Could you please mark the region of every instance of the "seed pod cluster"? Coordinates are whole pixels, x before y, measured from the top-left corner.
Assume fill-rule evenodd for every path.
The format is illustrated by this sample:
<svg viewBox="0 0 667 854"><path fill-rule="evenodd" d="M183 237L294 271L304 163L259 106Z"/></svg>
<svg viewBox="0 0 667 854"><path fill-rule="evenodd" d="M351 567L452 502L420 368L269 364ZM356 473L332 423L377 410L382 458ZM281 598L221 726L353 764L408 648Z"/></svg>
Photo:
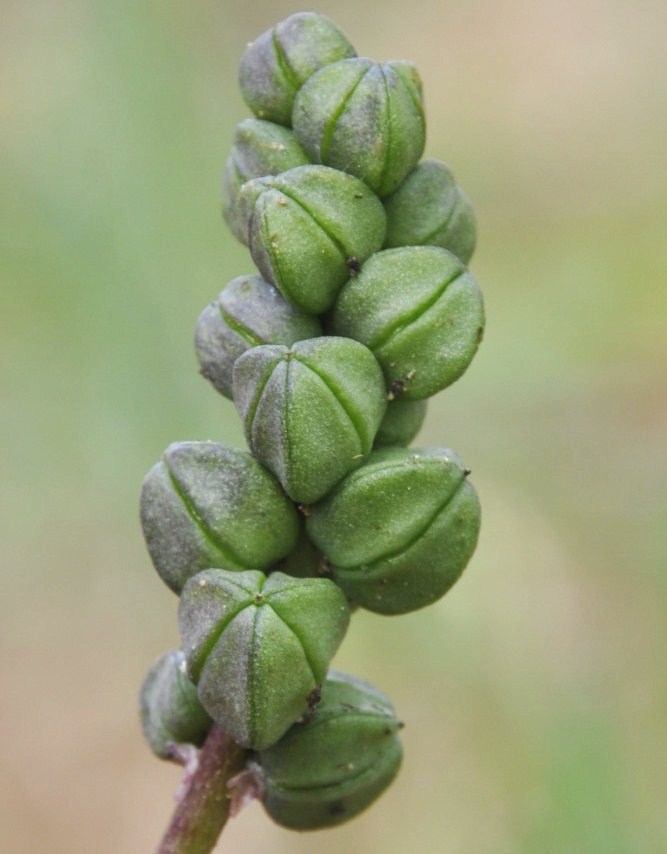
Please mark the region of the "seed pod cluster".
<svg viewBox="0 0 667 854"><path fill-rule="evenodd" d="M239 71L240 92L254 115L238 125L223 177L223 215L231 231L247 247L259 272L234 278L198 318L194 342L203 376L238 409L250 453L213 442L180 442L172 444L144 480L140 515L150 556L163 581L178 595L182 649L149 673L142 695L144 729L155 752L166 757L175 738L197 745L212 721L246 749L269 816L282 825L305 831L340 823L364 810L392 781L401 759L398 722L388 699L366 682L328 670L355 607L395 616L435 603L458 579L475 549L480 525L479 501L462 460L450 449L409 449L426 415L427 399L456 381L469 366L483 336L484 312L481 291L467 267L475 245L475 219L469 202L444 162L421 159L426 137L422 82L413 64L360 58L337 26L322 14L298 12L261 35L244 52ZM191 729L181 724L184 705L174 705L177 686L197 714Z"/></svg>

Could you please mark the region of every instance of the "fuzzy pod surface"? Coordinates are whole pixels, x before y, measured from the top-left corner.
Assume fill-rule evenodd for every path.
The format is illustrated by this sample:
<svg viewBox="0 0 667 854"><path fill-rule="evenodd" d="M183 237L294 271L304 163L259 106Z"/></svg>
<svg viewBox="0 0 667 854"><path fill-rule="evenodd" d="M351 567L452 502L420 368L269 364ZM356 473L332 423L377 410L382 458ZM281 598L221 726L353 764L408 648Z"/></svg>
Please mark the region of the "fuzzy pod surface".
<svg viewBox="0 0 667 854"><path fill-rule="evenodd" d="M157 659L147 673L140 690L140 713L143 734L154 753L162 759L174 759L179 745L201 746L212 724L212 720L199 701L196 688L187 676L185 657L179 649L164 654Z"/></svg>
<svg viewBox="0 0 667 854"><path fill-rule="evenodd" d="M327 16L312 12L298 12L263 33L247 47L242 57L239 70L239 85L243 99L256 116L286 126L290 126L294 99L301 86L313 73L326 64L357 55L355 50L337 25Z"/></svg>
<svg viewBox="0 0 667 854"><path fill-rule="evenodd" d="M195 335L195 348L201 367L201 372L221 394L231 399L233 395L233 365L237 358L250 348L267 344L291 345L296 341L321 335L321 325L317 318L304 314L287 302L272 284L265 282L260 276L239 276L228 283L216 300L207 306L198 319Z"/></svg>
<svg viewBox="0 0 667 854"><path fill-rule="evenodd" d="M222 207L224 219L234 235L243 243L247 243L247 228L238 211L238 204L241 187L247 180L270 175L276 175L295 167L310 164L310 160L299 144L291 130L275 123L256 119L246 119L237 126L231 152L227 161L223 176L222 193Z"/></svg>
<svg viewBox="0 0 667 854"><path fill-rule="evenodd" d="M325 499L311 507L306 523L309 536L330 562L334 579L351 601L372 611L385 614L405 613L435 602L451 587L460 576L475 548L480 526L480 510L477 494L467 479L468 472L456 454L448 449L417 450L398 448L388 448L373 452L365 464L343 480Z"/></svg>
<svg viewBox="0 0 667 854"><path fill-rule="evenodd" d="M368 346L381 364L392 396L415 400L426 398L445 388L461 376L472 360L482 339L484 327L484 309L481 291L473 276L456 256L440 247L426 246L411 246L384 250L373 255L355 278L350 280L341 291L333 313L332 332L353 338Z"/></svg>
<svg viewBox="0 0 667 854"><path fill-rule="evenodd" d="M299 91L294 104L293 127L297 139L313 161L353 174L364 181L378 196L383 197L395 190L418 163L425 146L425 123L420 79L414 66L405 62L376 63L367 58L350 58L324 67L314 74Z"/></svg>
<svg viewBox="0 0 667 854"><path fill-rule="evenodd" d="M422 426L426 415L428 405L426 400L409 400L401 397L388 401L387 410L376 435L374 448L390 446L408 446L418 433Z"/></svg>
<svg viewBox="0 0 667 854"><path fill-rule="evenodd" d="M323 166L312 165L298 167L274 177L254 179L242 187L239 203L239 215L248 225L248 243L252 257L265 279L275 284L287 300L306 313L321 314L331 307L340 289L361 264L382 246L385 234L385 214L382 204L364 183L351 175Z"/></svg>
<svg viewBox="0 0 667 854"><path fill-rule="evenodd" d="M319 702L319 691L331 660L347 630L350 614L345 597L335 584L327 579L296 579L276 571L268 577L257 571L238 573L212 569L202 571L188 581L183 590L179 604L179 624L190 676L197 685L199 699L212 718L237 742L245 747L261 750L276 742L297 719Z"/></svg>
<svg viewBox="0 0 667 854"><path fill-rule="evenodd" d="M456 183L452 172L446 164L436 159L423 160L384 202L387 219L385 248L404 246L428 245L439 246L452 252L465 264L469 263L474 251L476 240L476 219L469 199Z"/></svg>
<svg viewBox="0 0 667 854"><path fill-rule="evenodd" d="M178 593L188 579L202 568L217 567L238 571L254 568L265 569L291 552L296 543L299 531L298 513L273 476L247 452L213 442L177 442L168 447L162 458L147 475L142 488L140 509L143 531L150 556L160 576L172 590Z"/></svg>
<svg viewBox="0 0 667 854"><path fill-rule="evenodd" d="M236 362L234 368L234 400L243 422L246 438L255 457L275 474L286 493L296 502L308 504L321 498L347 473L356 467L370 452L387 404L381 368L370 351L356 341L332 335L296 342L292 347L266 345L248 350Z"/></svg>
<svg viewBox="0 0 667 854"><path fill-rule="evenodd" d="M258 761L262 771L265 809L278 824L295 830L314 830L342 823L356 816L372 803L392 781L402 762L402 747L397 734L401 726L390 701L385 695L363 680L331 670L322 688L321 701L312 716L292 727L276 744L259 754Z"/></svg>

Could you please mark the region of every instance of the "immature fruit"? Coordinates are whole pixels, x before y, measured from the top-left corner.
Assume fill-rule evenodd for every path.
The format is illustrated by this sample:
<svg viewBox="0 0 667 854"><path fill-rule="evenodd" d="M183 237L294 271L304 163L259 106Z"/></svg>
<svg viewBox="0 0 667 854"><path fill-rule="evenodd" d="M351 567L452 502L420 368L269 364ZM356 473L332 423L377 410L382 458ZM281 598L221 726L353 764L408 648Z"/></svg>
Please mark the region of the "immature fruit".
<svg viewBox="0 0 667 854"><path fill-rule="evenodd" d="M298 342L291 347L267 345L246 351L236 362L234 368L234 400L243 421L246 438L255 457L274 473L287 493L294 501L308 504L321 498L347 473L357 466L370 453L377 430L386 409L386 397L381 369L370 351L362 345L349 339L326 336Z"/></svg>
<svg viewBox="0 0 667 854"><path fill-rule="evenodd" d="M242 187L239 202L239 217L248 224L248 244L254 261L265 278L274 283L288 301L308 314L321 314L331 307L341 287L367 258L381 247L385 232L385 214L380 200L357 178L326 166L300 166L275 177L254 179Z"/></svg>
<svg viewBox="0 0 667 854"><path fill-rule="evenodd" d="M306 523L309 536L330 561L334 580L353 602L378 613L393 614L408 612L436 601L451 587L461 574L474 550L479 532L480 512L476 493L466 479L468 473L459 458L451 450L433 449L418 451L399 448L387 448L373 453L365 465L348 476L323 500L311 508Z"/></svg>
<svg viewBox="0 0 667 854"><path fill-rule="evenodd" d="M275 123L256 119L246 119L237 126L233 146L224 171L223 180L223 216L234 235L243 243L247 243L247 226L240 217L237 209L239 194L242 186L246 181L260 177L279 174L292 168L310 163L309 159L297 141L291 130Z"/></svg>
<svg viewBox="0 0 667 854"><path fill-rule="evenodd" d="M196 688L186 674L184 654L178 650L165 653L151 666L143 682L140 693L140 709L143 734L156 755L164 759L173 759L177 757L179 745L189 745L200 746L205 739L212 724L211 719L198 700Z"/></svg>
<svg viewBox="0 0 667 854"><path fill-rule="evenodd" d="M482 294L474 278L460 260L440 247L422 246L396 248L378 252L369 259L356 277L348 282L339 295L333 314L332 329L334 333L356 339L370 348L382 366L391 395L415 400L429 397L458 379L469 365L481 341L484 325L484 315Z"/></svg>
<svg viewBox="0 0 667 854"><path fill-rule="evenodd" d="M328 571L328 566L322 554L310 540L303 525L295 549L286 557L277 563L273 569L293 577L303 578L314 577L324 577Z"/></svg>
<svg viewBox="0 0 667 854"><path fill-rule="evenodd" d="M261 750L276 742L297 719L316 706L329 663L345 634L349 621L349 609L344 596L334 583L326 579L293 579L277 571L267 579L261 572L236 573L212 569L197 574L185 585L179 604L179 623L190 676L197 685L199 699L212 718L237 742L245 747Z"/></svg>
<svg viewBox="0 0 667 854"><path fill-rule="evenodd" d="M439 246L452 252L466 265L474 252L476 237L476 223L473 209L467 197L456 184L452 173L447 165L437 160L425 160L419 164L384 202L387 219L387 230L384 247L427 245Z"/></svg>
<svg viewBox="0 0 667 854"><path fill-rule="evenodd" d="M326 16L310 12L301 12L293 15L265 32L249 45L242 56L239 73L239 86L244 100L257 117L290 126L294 97L301 86L316 70L326 64L355 55L355 50L334 22Z"/></svg>
<svg viewBox="0 0 667 854"><path fill-rule="evenodd" d="M141 519L148 550L158 573L172 590L178 593L189 578L201 569L213 566L238 571L256 567L265 569L289 553L295 546L299 530L299 519L296 510L271 474L246 452L212 442L179 442L169 446L160 461L149 472L143 484L141 498Z"/></svg>
<svg viewBox="0 0 667 854"><path fill-rule="evenodd" d="M327 65L314 74L305 84L296 97L293 115L293 126L296 137L312 160L357 176L381 197L393 192L417 164L423 152L425 141L425 121L421 93L421 82L414 66L404 62L376 63L366 58L353 58Z"/></svg>
<svg viewBox="0 0 667 854"><path fill-rule="evenodd" d="M195 338L195 345L203 376L210 380L219 392L231 399L233 392L233 365L237 358L249 348L266 344L280 344L291 345L296 341L321 335L321 325L316 318L302 313L289 304L273 286L257 276L240 276L231 281L222 291L216 300L204 309L197 322Z"/></svg>
<svg viewBox="0 0 667 854"><path fill-rule="evenodd" d="M312 716L293 726L276 744L260 753L258 758L263 774L265 809L276 822L286 827L299 830L313 830L342 823L356 816L374 801L392 781L401 763L402 749L397 733L401 725L388 698L367 682L331 670L322 688L321 702Z"/></svg>
<svg viewBox="0 0 667 854"><path fill-rule="evenodd" d="M407 446L415 437L419 431L426 416L427 400L410 400L402 398L389 400L385 415L377 432L374 444L374 448L389 446Z"/></svg>

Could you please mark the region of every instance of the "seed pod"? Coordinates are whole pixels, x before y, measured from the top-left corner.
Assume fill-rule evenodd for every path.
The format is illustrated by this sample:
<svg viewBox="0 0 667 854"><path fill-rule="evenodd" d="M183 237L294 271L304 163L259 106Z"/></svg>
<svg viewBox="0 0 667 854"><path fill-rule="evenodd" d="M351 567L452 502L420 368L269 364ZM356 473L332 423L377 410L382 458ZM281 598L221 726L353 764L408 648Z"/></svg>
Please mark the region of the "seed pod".
<svg viewBox="0 0 667 854"><path fill-rule="evenodd" d="M233 146L223 176L223 217L234 234L243 244L247 243L247 224L240 217L237 209L240 190L245 181L260 177L279 174L292 168L310 163L309 159L297 141L291 130L271 122L254 119L246 119L237 126Z"/></svg>
<svg viewBox="0 0 667 854"><path fill-rule="evenodd" d="M394 62L379 64L364 58L353 58L327 65L314 74L299 91L294 104L293 126L296 137L313 161L348 172L363 180L378 196L383 197L394 191L417 164L423 152L425 141L425 121L418 73L410 63Z"/></svg>
<svg viewBox="0 0 667 854"><path fill-rule="evenodd" d="M309 536L331 563L333 578L352 601L369 610L385 614L405 613L435 602L453 585L464 569L475 548L480 524L480 510L476 493L466 479L468 473L459 458L451 450L433 449L418 451L399 448L387 448L373 453L365 465L344 479L324 500L313 506L306 523Z"/></svg>
<svg viewBox="0 0 667 854"><path fill-rule="evenodd" d="M389 401L385 415L377 432L374 444L374 448L390 446L407 446L415 437L419 431L426 416L427 400L409 400L400 398Z"/></svg>
<svg viewBox="0 0 667 854"><path fill-rule="evenodd" d="M302 722L296 723L276 744L260 753L258 758L264 785L264 806L271 817L280 825L297 830L314 830L345 822L363 811L386 789L396 775L402 759L402 748L397 734L401 725L388 698L368 683L332 670L322 688L321 701L313 715Z"/></svg>
<svg viewBox="0 0 667 854"><path fill-rule="evenodd" d="M326 166L300 166L275 177L255 179L244 184L239 199L239 217L248 223L248 243L253 259L264 277L274 283L288 301L308 314L321 314L331 307L341 287L367 258L381 247L385 231L385 214L380 200L357 178Z"/></svg>
<svg viewBox="0 0 667 854"><path fill-rule="evenodd" d="M311 12L303 12L294 14L262 34L248 46L242 57L239 72L239 86L245 102L258 118L290 127L293 103L296 93L306 80L323 65L356 55L354 49L334 22L326 16Z"/></svg>
<svg viewBox="0 0 667 854"><path fill-rule="evenodd" d="M293 577L302 578L313 578L326 576L328 572L328 566L322 554L309 539L304 526L301 530L295 549L285 558L278 562L273 569Z"/></svg>
<svg viewBox="0 0 667 854"><path fill-rule="evenodd" d="M476 222L473 209L467 197L456 184L452 172L446 164L436 160L424 160L414 169L394 192L384 200L387 219L386 248L405 246L430 245L439 246L450 251L464 263L468 263L474 251L476 239Z"/></svg>
<svg viewBox="0 0 667 854"><path fill-rule="evenodd" d="M294 501L309 504L323 496L347 473L353 469L370 453L377 430L386 409L386 400L381 369L370 351L359 343L348 339L327 336L298 342L291 347L268 345L247 350L236 362L234 368L234 400L243 421L246 438L255 457L274 473L287 493Z"/></svg>
<svg viewBox="0 0 667 854"><path fill-rule="evenodd" d="M316 318L302 313L289 304L273 286L257 276L240 276L231 281L222 291L216 300L204 309L198 320L195 335L195 345L203 376L210 380L220 393L231 399L233 382L233 366L236 359L249 348L266 344L278 344L291 345L296 341L321 335L321 325Z"/></svg>
<svg viewBox="0 0 667 854"><path fill-rule="evenodd" d="M271 474L246 452L212 442L180 442L169 445L162 459L149 472L143 484L141 498L141 521L149 553L160 576L173 591L179 592L189 577L201 569L213 566L238 571L256 567L265 569L289 553L295 546L299 529L299 519L296 510Z"/></svg>
<svg viewBox="0 0 667 854"><path fill-rule="evenodd" d="M409 399L424 399L445 388L461 376L470 363L481 341L484 325L484 312L481 292L474 278L457 257L440 247L423 246L389 249L376 253L341 291L333 313L332 332L359 340L370 348L382 366L391 397L404 396Z"/></svg>
<svg viewBox="0 0 667 854"><path fill-rule="evenodd" d="M179 605L179 623L190 676L197 685L199 699L212 718L237 742L246 748L263 749L276 742L296 720L315 706L329 663L345 634L349 623L349 610L344 594L328 579L294 579L276 571L268 579L260 572L235 573L212 569L203 571L189 580L183 590Z"/></svg>
<svg viewBox="0 0 667 854"><path fill-rule="evenodd" d="M177 759L179 745L202 745L213 722L198 700L196 688L186 674L185 657L180 650L164 653L150 668L143 682L140 693L140 709L143 734L154 753L162 759Z"/></svg>

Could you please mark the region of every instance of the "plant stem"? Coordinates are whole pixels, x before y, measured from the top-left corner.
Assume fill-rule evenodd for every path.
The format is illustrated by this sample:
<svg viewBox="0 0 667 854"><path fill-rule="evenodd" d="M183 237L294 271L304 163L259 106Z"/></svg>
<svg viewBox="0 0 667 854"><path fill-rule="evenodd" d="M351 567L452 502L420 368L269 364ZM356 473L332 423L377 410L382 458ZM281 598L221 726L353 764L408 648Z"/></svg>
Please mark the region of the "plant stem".
<svg viewBox="0 0 667 854"><path fill-rule="evenodd" d="M155 854L210 854L229 816L231 800L227 786L228 781L243 769L245 758L245 750L234 742L221 728L214 724L200 752L197 769L189 780L172 817L170 824Z"/></svg>

